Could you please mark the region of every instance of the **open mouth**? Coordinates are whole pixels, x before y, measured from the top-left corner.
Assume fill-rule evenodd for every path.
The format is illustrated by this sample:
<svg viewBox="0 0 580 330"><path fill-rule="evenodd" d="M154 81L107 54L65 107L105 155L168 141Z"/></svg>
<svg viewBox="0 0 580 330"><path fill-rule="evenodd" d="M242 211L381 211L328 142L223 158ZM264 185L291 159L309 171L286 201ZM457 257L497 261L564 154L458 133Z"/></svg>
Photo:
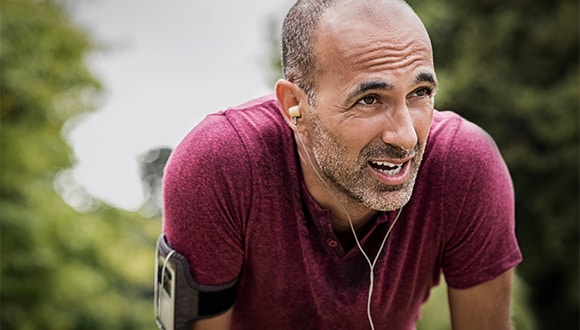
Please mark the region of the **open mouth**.
<svg viewBox="0 0 580 330"><path fill-rule="evenodd" d="M400 164L390 163L392 162L376 161L370 161L369 163L372 168L386 175L396 175L400 173L408 162L408 161Z"/></svg>

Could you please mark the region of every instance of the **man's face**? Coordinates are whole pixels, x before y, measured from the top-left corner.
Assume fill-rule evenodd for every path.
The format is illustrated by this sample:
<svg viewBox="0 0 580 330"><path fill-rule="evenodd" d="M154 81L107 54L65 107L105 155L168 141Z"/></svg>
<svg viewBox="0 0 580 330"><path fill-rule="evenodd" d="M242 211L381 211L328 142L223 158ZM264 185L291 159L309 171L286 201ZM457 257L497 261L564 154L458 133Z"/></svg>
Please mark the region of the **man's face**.
<svg viewBox="0 0 580 330"><path fill-rule="evenodd" d="M408 8L359 10L351 10L365 5L352 4L330 10L325 15L318 31L318 37L315 49L320 75L315 79L316 97L307 122L309 127L307 134L312 151L323 173L352 201L376 210L393 210L404 206L409 200L420 165L431 123L436 85L430 42L422 24Z"/></svg>

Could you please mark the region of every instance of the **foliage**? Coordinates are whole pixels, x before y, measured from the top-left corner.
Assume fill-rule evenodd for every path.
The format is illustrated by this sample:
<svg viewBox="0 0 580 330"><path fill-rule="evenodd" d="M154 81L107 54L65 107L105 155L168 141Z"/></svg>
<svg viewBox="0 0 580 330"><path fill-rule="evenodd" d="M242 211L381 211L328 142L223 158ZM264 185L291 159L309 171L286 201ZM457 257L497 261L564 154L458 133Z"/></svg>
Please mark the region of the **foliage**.
<svg viewBox="0 0 580 330"><path fill-rule="evenodd" d="M410 1L424 21L431 34L440 86L437 102L438 108L451 108L485 128L496 140L512 173L516 192L517 232L525 260L517 270L529 287L530 305L541 329L577 329L579 305L578 238L579 231L578 188L579 97L578 2L574 0L548 1L506 1L494 0L468 1L464 0L444 1Z"/></svg>
<svg viewBox="0 0 580 330"><path fill-rule="evenodd" d="M0 144L2 155L0 159L0 212L1 253L0 268L2 277L0 323L1 329L136 329L153 328L152 313L153 247L159 223L144 220L136 214L124 212L102 205L91 213L81 214L68 206L54 190L54 177L59 171L72 165L72 153L61 134L66 121L75 116L92 111L98 99L100 87L85 66L84 57L92 47L86 35L71 23L61 3L49 0L2 0L0 66L0 113L1 117Z"/></svg>

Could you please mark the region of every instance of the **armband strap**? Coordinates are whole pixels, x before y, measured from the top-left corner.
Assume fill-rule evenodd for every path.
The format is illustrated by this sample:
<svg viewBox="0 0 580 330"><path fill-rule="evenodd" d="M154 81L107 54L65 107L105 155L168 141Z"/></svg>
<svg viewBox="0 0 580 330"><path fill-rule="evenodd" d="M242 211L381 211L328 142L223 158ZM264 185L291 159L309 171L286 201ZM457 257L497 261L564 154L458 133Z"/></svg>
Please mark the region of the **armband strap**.
<svg viewBox="0 0 580 330"><path fill-rule="evenodd" d="M156 279L154 295L155 317L158 327L163 330L186 329L190 330L194 321L218 315L228 310L234 304L237 292L238 282L237 278L230 282L219 286L212 286L200 285L193 280L187 258L173 250L166 240L164 234L161 234L157 241L156 252Z"/></svg>

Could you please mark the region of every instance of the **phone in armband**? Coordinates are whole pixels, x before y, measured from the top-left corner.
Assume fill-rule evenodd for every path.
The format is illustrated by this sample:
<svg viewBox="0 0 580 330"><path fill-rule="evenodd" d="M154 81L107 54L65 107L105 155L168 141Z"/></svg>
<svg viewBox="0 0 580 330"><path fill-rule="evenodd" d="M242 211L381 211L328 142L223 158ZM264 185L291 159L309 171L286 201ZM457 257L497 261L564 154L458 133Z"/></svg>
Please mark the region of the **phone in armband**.
<svg viewBox="0 0 580 330"><path fill-rule="evenodd" d="M211 286L199 285L193 279L187 259L173 249L168 243L163 233L157 240L156 249L154 300L155 321L160 330L174 330L191 329L194 321L219 315L233 306L236 295L238 282L237 278L223 285Z"/></svg>

